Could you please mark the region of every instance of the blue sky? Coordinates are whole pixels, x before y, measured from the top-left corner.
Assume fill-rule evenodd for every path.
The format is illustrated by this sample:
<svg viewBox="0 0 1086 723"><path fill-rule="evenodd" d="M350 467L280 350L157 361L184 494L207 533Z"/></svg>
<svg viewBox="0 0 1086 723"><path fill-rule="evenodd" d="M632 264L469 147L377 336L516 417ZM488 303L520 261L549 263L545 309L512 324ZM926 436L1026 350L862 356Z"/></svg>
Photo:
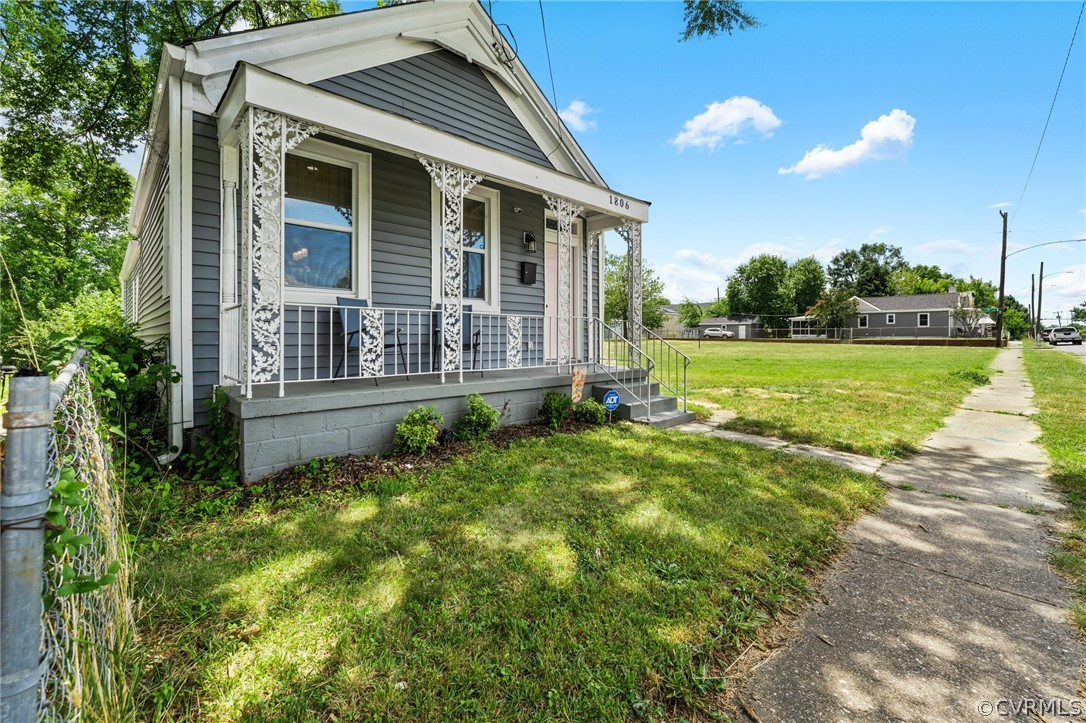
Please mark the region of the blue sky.
<svg viewBox="0 0 1086 723"><path fill-rule="evenodd" d="M1086 236L1086 26L1080 29L1041 153L1022 203L1018 205L1079 12L1080 3L780 2L746 4L764 26L730 36L679 43L683 11L679 2L589 2L543 2L557 104L577 138L612 188L652 202L651 219L644 231L646 260L658 271L673 298L712 299L739 262L766 251L793 259L812 254L824 262L840 251L874 239L901 246L910 263L934 263L953 272L997 281L1001 222L996 207L1003 205L1012 215L1010 248ZM1045 315L1086 299L1086 243L1029 250L1009 259L1007 290L1028 303L1030 275L1043 259L1046 267ZM521 59L549 98L551 83L538 2L496 0L489 6L496 22L510 25ZM622 241L611 234L608 248L622 251ZM344 2L345 10L373 4Z"/></svg>
<svg viewBox="0 0 1086 723"><path fill-rule="evenodd" d="M653 202L651 221L645 228L645 255L676 297L711 298L738 262L765 251L795 258L812 254L826 262L837 251L875 239L901 246L909 260L997 280L1001 221L993 205L1018 203L1079 12L1079 3L747 3L764 26L728 37L678 43L683 11L677 2L543 2L559 109L578 101L592 109L572 131L612 187ZM1012 204L1011 248L1086 235L1086 30L1078 36L1036 169L1020 207ZM1086 243L1026 251L1009 259L1007 288L1028 301L1030 273L1044 259L1047 272L1072 270L1047 279L1045 309L1066 308L1086 298ZM521 58L549 97L551 90L538 3L499 0L491 6L495 21L511 25ZM844 153L821 153L797 168L806 153L822 145ZM684 136L684 126L719 103Z"/></svg>

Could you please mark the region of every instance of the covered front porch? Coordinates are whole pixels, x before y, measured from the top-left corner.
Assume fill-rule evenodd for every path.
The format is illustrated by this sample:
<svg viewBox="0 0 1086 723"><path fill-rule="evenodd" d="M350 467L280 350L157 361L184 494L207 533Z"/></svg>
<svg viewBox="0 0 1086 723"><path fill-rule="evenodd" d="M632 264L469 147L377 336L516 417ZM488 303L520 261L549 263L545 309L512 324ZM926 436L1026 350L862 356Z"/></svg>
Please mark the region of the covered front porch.
<svg viewBox="0 0 1086 723"><path fill-rule="evenodd" d="M304 395L307 383L325 380L363 380L410 379L430 386L461 382L473 372L510 371L532 379L537 370L570 371L575 365L606 366L604 340L618 337L602 323L604 232L614 228L627 242L631 328L641 328L641 223L647 219L648 204L603 187L246 64L240 64L220 104L218 130L223 153L222 303L220 313L220 382L245 399L276 395ZM379 228L367 200L381 192L370 157L375 149L419 165L431 180L435 207L423 209L432 223L430 269L397 264L392 251L374 252ZM338 161L337 153L359 157L351 199L336 207L346 222L325 218L296 221L299 193L289 190L289 160L300 153L307 168L316 170L320 160ZM339 288L299 289L292 269L312 251L291 240L301 227L309 234L341 235L355 257ZM535 199L540 208L538 229L510 231L522 212L517 198ZM389 279L424 291L413 296L376 292L391 285ZM548 252L537 282L535 262L516 261L540 247ZM318 154L302 144L318 137L323 145ZM482 208L475 227L468 206ZM495 285L482 293L484 276ZM544 294L525 293L542 285Z"/></svg>

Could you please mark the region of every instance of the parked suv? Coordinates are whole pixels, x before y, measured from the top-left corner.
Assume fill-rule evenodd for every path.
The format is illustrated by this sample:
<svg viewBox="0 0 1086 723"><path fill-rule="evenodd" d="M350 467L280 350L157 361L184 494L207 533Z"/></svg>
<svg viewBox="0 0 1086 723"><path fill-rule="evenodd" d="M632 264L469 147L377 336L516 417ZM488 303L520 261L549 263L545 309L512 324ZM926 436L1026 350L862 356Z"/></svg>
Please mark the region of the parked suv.
<svg viewBox="0 0 1086 723"><path fill-rule="evenodd" d="M708 327L703 332L703 336L707 338L732 338L735 334L720 327Z"/></svg>
<svg viewBox="0 0 1086 723"><path fill-rule="evenodd" d="M1052 330L1048 339L1049 343L1054 346L1062 342L1068 342L1077 345L1082 345L1082 337L1078 330L1074 327L1060 327Z"/></svg>

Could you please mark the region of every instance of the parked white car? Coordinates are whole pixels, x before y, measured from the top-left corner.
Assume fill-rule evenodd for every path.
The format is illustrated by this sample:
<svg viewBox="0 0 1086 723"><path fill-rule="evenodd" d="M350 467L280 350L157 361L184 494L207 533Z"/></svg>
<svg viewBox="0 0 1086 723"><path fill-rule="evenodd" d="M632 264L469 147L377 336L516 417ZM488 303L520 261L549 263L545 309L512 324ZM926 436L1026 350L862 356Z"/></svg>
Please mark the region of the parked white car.
<svg viewBox="0 0 1086 723"><path fill-rule="evenodd" d="M708 338L733 338L735 334L720 327L708 327L703 332L703 337Z"/></svg>
<svg viewBox="0 0 1086 723"><path fill-rule="evenodd" d="M1071 343L1075 345L1082 345L1082 337L1078 330L1074 327L1060 327L1051 330L1047 341L1054 346L1064 342Z"/></svg>

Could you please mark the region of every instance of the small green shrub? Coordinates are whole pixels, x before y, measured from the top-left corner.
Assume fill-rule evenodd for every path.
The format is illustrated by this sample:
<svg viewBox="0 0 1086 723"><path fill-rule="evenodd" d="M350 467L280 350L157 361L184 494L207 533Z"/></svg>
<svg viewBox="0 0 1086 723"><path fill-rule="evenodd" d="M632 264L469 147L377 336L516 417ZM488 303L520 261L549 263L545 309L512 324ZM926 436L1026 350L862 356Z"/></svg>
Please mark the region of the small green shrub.
<svg viewBox="0 0 1086 723"><path fill-rule="evenodd" d="M990 383L990 377L982 371L974 369L969 370L956 370L951 372L951 376L968 381L977 385L986 385Z"/></svg>
<svg viewBox="0 0 1086 723"><path fill-rule="evenodd" d="M418 407L409 411L396 427L394 442L395 451L420 455L425 454L427 450L436 444L439 432L444 420L433 405Z"/></svg>
<svg viewBox="0 0 1086 723"><path fill-rule="evenodd" d="M497 409L489 405L480 394L472 394L467 396L467 412L453 424L453 433L460 440L475 442L482 440L491 432L497 429L499 425L499 413Z"/></svg>
<svg viewBox="0 0 1086 723"><path fill-rule="evenodd" d="M572 413L575 420L579 422L594 424L605 424L608 418L608 411L603 405L594 399L588 398L574 405Z"/></svg>
<svg viewBox="0 0 1086 723"><path fill-rule="evenodd" d="M539 417L550 428L556 430L562 426L568 417L573 403L569 396L553 391L544 391L542 404L539 413Z"/></svg>

